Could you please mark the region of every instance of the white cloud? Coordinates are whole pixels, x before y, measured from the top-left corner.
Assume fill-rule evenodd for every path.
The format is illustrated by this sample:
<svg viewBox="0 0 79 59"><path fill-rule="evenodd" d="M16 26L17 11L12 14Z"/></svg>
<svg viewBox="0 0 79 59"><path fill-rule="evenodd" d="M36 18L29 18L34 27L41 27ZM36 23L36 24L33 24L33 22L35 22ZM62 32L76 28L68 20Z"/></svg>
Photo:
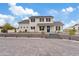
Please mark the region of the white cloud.
<svg viewBox="0 0 79 59"><path fill-rule="evenodd" d="M34 15L32 16L37 15L38 15L38 12L35 12L33 9L25 8L25 13L26 15L30 14L28 15Z"/></svg>
<svg viewBox="0 0 79 59"><path fill-rule="evenodd" d="M14 17L15 15L15 18L17 18L21 20L29 19L27 18L30 16L36 16L40 14L38 12L33 10L33 9L28 8L24 8L21 6L17 6L16 3L9 3L9 7L10 5L9 10L11 12ZM12 22L11 20L10 23L10 24L15 27L18 27L18 25L17 21Z"/></svg>
<svg viewBox="0 0 79 59"><path fill-rule="evenodd" d="M79 23L79 18L78 20L74 21L76 20L71 20L69 23L65 24L64 28L67 28L76 24Z"/></svg>
<svg viewBox="0 0 79 59"><path fill-rule="evenodd" d="M64 9L62 9L62 12L66 12L66 10Z"/></svg>
<svg viewBox="0 0 79 59"><path fill-rule="evenodd" d="M72 12L76 9L72 7L67 7L69 8L62 9L62 12Z"/></svg>
<svg viewBox="0 0 79 59"><path fill-rule="evenodd" d="M6 23L4 19L0 19L0 26L2 26Z"/></svg>
<svg viewBox="0 0 79 59"><path fill-rule="evenodd" d="M52 14L58 14L58 11L53 9L51 9L47 11L49 12L47 13Z"/></svg>
<svg viewBox="0 0 79 59"><path fill-rule="evenodd" d="M55 9L51 9L47 11L48 15L51 15L55 17L58 17L60 13L56 10Z"/></svg>
<svg viewBox="0 0 79 59"><path fill-rule="evenodd" d="M8 20L11 21L9 20L14 20L14 17L10 15L8 15L0 14L0 19Z"/></svg>
<svg viewBox="0 0 79 59"><path fill-rule="evenodd" d="M55 17L55 21L62 21L64 24L64 28L66 28L73 25L77 23L79 23L79 19L75 21L76 20L72 20L68 23L64 21L68 21L70 18L71 11L72 13L76 8L69 7L67 8L61 10L63 11L59 10L56 10L52 9L48 10L48 14L54 16Z"/></svg>
<svg viewBox="0 0 79 59"><path fill-rule="evenodd" d="M18 6L13 6L8 9L12 12L13 15L25 15L25 13L24 9L20 6L16 7Z"/></svg>
<svg viewBox="0 0 79 59"><path fill-rule="evenodd" d="M66 17L77 8L69 7L64 9L58 10L52 9L48 10L48 14L49 14L53 16L58 16L56 17L65 16L63 17L67 16Z"/></svg>
<svg viewBox="0 0 79 59"><path fill-rule="evenodd" d="M14 15L19 16L28 15L32 15L35 16L40 14L32 9L26 8L21 7L23 6L16 6L16 4L11 4L13 5L9 4L10 5L11 5L9 9L12 13Z"/></svg>
<svg viewBox="0 0 79 59"><path fill-rule="evenodd" d="M68 13L64 13L60 10L51 9L47 11L48 15L54 16L57 21L63 21L63 19L67 19L68 17ZM63 10L64 12L64 9Z"/></svg>
<svg viewBox="0 0 79 59"><path fill-rule="evenodd" d="M8 22L9 23L15 20L15 17L14 17L10 15L8 15L0 14L0 26L1 26Z"/></svg>
<svg viewBox="0 0 79 59"><path fill-rule="evenodd" d="M21 20L24 20L29 19L29 17L26 17Z"/></svg>
<svg viewBox="0 0 79 59"><path fill-rule="evenodd" d="M12 26L16 28L18 28L19 24L16 22L10 24L12 25Z"/></svg>

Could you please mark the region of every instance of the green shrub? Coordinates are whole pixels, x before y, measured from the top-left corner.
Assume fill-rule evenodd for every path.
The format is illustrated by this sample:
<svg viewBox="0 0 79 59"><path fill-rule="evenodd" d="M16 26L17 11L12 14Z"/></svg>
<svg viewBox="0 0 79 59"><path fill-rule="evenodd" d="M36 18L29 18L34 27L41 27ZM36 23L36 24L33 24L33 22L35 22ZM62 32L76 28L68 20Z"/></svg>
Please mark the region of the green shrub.
<svg viewBox="0 0 79 59"><path fill-rule="evenodd" d="M76 31L75 29L70 29L69 32L69 36L70 34L69 38L71 41L72 37L71 39L72 35L75 35Z"/></svg>
<svg viewBox="0 0 79 59"><path fill-rule="evenodd" d="M70 36L75 35L76 31L75 29L71 29L70 28L69 33Z"/></svg>
<svg viewBox="0 0 79 59"><path fill-rule="evenodd" d="M7 33L7 30L3 29L2 28L1 32L6 33Z"/></svg>

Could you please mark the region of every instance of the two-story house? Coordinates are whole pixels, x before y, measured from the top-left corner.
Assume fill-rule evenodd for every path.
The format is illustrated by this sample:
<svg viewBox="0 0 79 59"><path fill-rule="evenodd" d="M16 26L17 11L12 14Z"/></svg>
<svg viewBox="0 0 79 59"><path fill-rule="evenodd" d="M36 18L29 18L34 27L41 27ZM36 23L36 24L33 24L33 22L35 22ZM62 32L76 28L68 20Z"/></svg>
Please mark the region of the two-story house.
<svg viewBox="0 0 79 59"><path fill-rule="evenodd" d="M63 23L59 22L55 22L53 21L54 17L52 16L33 16L29 17L29 19L24 20L20 22L19 21L19 26L17 30L17 32L47 32L45 33L50 32L48 33L55 32L62 32L63 30Z"/></svg>

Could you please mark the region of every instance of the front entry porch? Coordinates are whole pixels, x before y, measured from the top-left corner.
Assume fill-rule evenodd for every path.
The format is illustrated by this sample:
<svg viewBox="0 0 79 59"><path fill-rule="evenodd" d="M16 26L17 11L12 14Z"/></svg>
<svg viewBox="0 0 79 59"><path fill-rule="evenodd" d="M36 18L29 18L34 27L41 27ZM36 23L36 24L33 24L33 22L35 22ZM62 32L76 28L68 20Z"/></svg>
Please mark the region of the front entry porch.
<svg viewBox="0 0 79 59"><path fill-rule="evenodd" d="M38 23L37 25L39 29L39 32L47 32L48 33L53 32L53 23Z"/></svg>
<svg viewBox="0 0 79 59"><path fill-rule="evenodd" d="M50 32L50 26L47 26L47 32Z"/></svg>
<svg viewBox="0 0 79 59"><path fill-rule="evenodd" d="M51 31L50 26L39 26L39 31L44 32L50 32Z"/></svg>

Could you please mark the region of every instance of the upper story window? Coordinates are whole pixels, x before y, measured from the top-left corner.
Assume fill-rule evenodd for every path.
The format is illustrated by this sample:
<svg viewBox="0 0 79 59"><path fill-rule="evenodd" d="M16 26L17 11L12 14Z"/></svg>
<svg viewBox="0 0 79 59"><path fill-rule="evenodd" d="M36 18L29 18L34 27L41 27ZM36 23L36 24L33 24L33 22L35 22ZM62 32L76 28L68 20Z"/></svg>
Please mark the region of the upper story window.
<svg viewBox="0 0 79 59"><path fill-rule="evenodd" d="M34 30L35 28L35 26L33 26L30 28Z"/></svg>
<svg viewBox="0 0 79 59"><path fill-rule="evenodd" d="M40 18L40 22L44 22L44 18Z"/></svg>
<svg viewBox="0 0 79 59"><path fill-rule="evenodd" d="M50 22L50 18L46 18L46 22Z"/></svg>
<svg viewBox="0 0 79 59"><path fill-rule="evenodd" d="M31 19L31 22L35 22L35 19Z"/></svg>

